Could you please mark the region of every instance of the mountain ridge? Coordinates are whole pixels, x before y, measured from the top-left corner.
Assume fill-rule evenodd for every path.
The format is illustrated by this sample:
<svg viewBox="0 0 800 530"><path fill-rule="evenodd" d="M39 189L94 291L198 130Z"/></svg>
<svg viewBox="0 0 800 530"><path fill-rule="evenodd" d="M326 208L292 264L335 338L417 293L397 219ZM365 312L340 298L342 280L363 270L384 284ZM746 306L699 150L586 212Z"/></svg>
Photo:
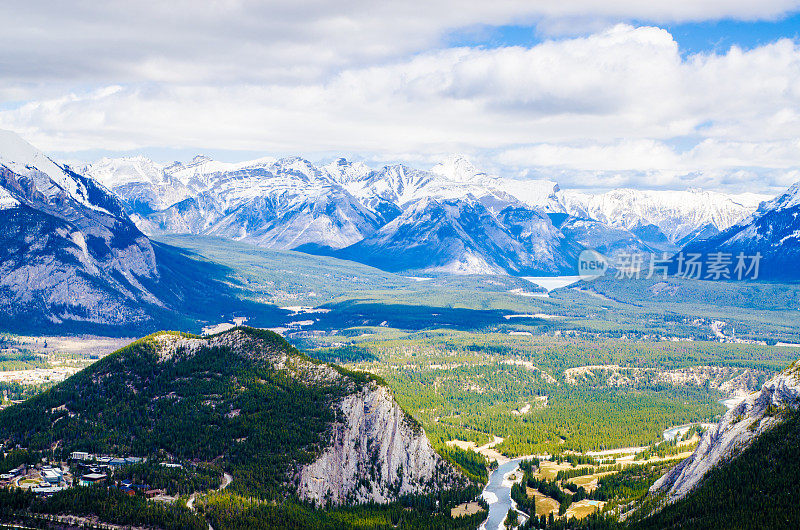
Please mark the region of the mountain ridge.
<svg viewBox="0 0 800 530"><path fill-rule="evenodd" d="M758 277L764 279L784 279L795 280L800 279L797 264L800 259L800 182L793 185L784 193L769 201L761 203L758 209L747 217L724 231L705 240L689 244L682 249L683 254L697 253L706 256L715 253L726 253L735 259L739 255L751 257L758 256Z"/></svg>
<svg viewBox="0 0 800 530"><path fill-rule="evenodd" d="M0 313L5 319L4 325L18 330L81 329L113 333L151 331L160 325L186 324L194 318L220 318L217 308L247 307L257 313L276 312L270 308L255 309L255 304L240 301L236 289L227 282L223 269L195 259L181 250L153 242L142 233L126 213L126 205L102 185L54 162L17 135L0 130L0 221L4 228L0 236ZM207 306L205 300L217 297L217 307Z"/></svg>
<svg viewBox="0 0 800 530"><path fill-rule="evenodd" d="M301 158L263 159L235 164L217 163L200 156L186 166L179 163L162 168L163 178L181 176L173 191L157 191L160 180L146 171L132 192L129 174L121 170L122 177L115 180L107 171L108 160L96 166L89 164L84 170L116 189L138 215L133 218L146 233L189 233L222 236L270 248L294 249L325 254L336 252L353 260L375 264L374 252L362 253L383 237L386 253L410 243L411 248L424 243L424 234L415 242L407 234L393 242L384 239L393 222L404 214L406 223L421 225L421 219L408 220L409 213L425 211L418 206L422 200L459 201L461 209L470 208L470 201L478 201L503 225L497 214L510 207L529 210L531 216L566 215L570 220L555 227L564 237L580 247L598 248L611 254L627 251L674 251L691 240L713 236L755 210L755 195L736 196L693 190L682 192L653 192L620 189L597 196L562 190L555 181L524 181L494 176L476 169L465 157L451 156L427 172L400 163L373 170L361 162L351 162L341 158L321 167ZM440 270L455 273L517 274L521 267L507 264L516 260L510 254L499 260L492 253L466 251L446 263L417 263L418 258L392 259L393 264L408 262L413 270ZM573 252L558 253L555 246L549 256L533 253L522 256L522 262L546 262L564 265L539 269L546 274L569 274L575 271ZM184 199L158 211L170 194ZM466 250L476 245L467 238L457 243ZM488 245L511 248L500 239ZM141 199L153 197L146 207L141 207Z"/></svg>

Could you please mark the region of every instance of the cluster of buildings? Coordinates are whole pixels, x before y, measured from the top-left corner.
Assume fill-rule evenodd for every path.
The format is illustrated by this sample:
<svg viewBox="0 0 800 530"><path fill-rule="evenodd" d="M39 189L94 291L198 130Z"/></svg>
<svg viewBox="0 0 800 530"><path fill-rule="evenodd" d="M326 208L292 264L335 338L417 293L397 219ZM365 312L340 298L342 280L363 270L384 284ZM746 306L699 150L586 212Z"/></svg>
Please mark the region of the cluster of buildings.
<svg viewBox="0 0 800 530"><path fill-rule="evenodd" d="M70 456L71 461L77 464L85 464L90 463L94 465L94 467L109 468L120 467L120 466L140 463L144 461L144 459L140 457L134 457L130 456L126 457L120 457L96 455L85 452L72 452Z"/></svg>
<svg viewBox="0 0 800 530"><path fill-rule="evenodd" d="M161 489L153 489L147 484L136 484L131 480L126 480L116 483L110 483L109 478L115 469L123 466L144 462L143 458L130 456L124 457L97 455L86 452L72 452L69 460L72 465L73 474L56 465L42 465L30 466L22 465L6 473L0 474L0 485L23 487L39 495L48 496L73 486L91 486L97 484L107 484L112 487L117 487L126 494L133 495L139 493L149 498L159 498L165 495ZM181 467L181 464L161 464L171 467Z"/></svg>
<svg viewBox="0 0 800 530"><path fill-rule="evenodd" d="M0 481L9 481L15 478L20 476L24 476L27 472L27 466L21 465L14 469L13 469L6 473L0 474Z"/></svg>
<svg viewBox="0 0 800 530"><path fill-rule="evenodd" d="M64 473L61 468L46 465L39 471L40 481L39 485L31 488L31 492L42 495L50 495L67 488L71 485L65 480Z"/></svg>
<svg viewBox="0 0 800 530"><path fill-rule="evenodd" d="M120 457L96 455L85 452L72 452L70 458L80 474L78 481L78 486L89 486L95 484L106 482L110 471L121 466L139 463L145 459L138 457Z"/></svg>
<svg viewBox="0 0 800 530"><path fill-rule="evenodd" d="M89 486L108 482L109 474L116 468L127 465L135 464L145 461L139 457L125 457L99 456L84 452L72 452L70 458L81 474L78 480L78 486ZM146 484L136 484L133 480L127 479L110 485L131 496L139 493L148 498L159 498L164 496L164 490L154 489ZM160 465L182 467L178 464L162 464Z"/></svg>
<svg viewBox="0 0 800 530"><path fill-rule="evenodd" d="M39 467L30 468L24 464L18 467L0 475L0 484L10 485L16 481L27 480L32 483L29 488L33 493L48 496L60 491L66 489L72 485L72 481L62 469L58 466L46 465Z"/></svg>

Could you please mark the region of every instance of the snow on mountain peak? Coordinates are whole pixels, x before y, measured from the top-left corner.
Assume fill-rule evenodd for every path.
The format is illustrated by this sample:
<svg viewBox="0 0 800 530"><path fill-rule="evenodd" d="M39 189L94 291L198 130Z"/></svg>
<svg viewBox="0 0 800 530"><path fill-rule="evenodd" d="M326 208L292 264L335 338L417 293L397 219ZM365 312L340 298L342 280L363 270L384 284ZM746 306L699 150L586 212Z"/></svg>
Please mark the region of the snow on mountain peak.
<svg viewBox="0 0 800 530"><path fill-rule="evenodd" d="M596 195L571 192L561 192L568 213L574 216L594 219L613 226L631 230L649 225L657 226L670 242L676 243L703 226L713 226L716 230L721 231L735 224L750 214L755 208L763 197L752 194L735 196L699 189L691 189L678 191L664 190L640 190L622 188Z"/></svg>
<svg viewBox="0 0 800 530"><path fill-rule="evenodd" d="M14 132L6 130L0 130L0 162L16 173L25 174L27 169L35 169L47 175L64 189L65 173L62 168Z"/></svg>
<svg viewBox="0 0 800 530"><path fill-rule="evenodd" d="M468 181L479 175L486 174L476 169L469 159L463 155L454 154L449 156L442 162L432 167L430 172L453 181L460 182Z"/></svg>
<svg viewBox="0 0 800 530"><path fill-rule="evenodd" d="M541 222L547 213L567 214L575 219L593 220L590 243L621 241L647 248L640 238L672 248L694 239L705 239L753 212L762 197L752 194L734 196L695 189L680 191L649 191L622 189L596 194L561 191L557 183L549 180L516 179L492 175L477 168L463 155L451 155L428 171L397 163L374 170L363 163L339 158L325 165L316 165L301 157L268 158L236 163L218 162L200 154L189 163L168 166L148 165L146 159L132 159L112 165L103 160L86 170L122 197L131 211L139 215L140 228L150 233L173 232L210 233L244 239L266 246L291 245L299 242L336 248L355 242L396 219L430 215L435 203L452 201L466 207L478 204L494 217L509 207L534 211L541 215L530 220L531 234L541 229L551 235L560 230ZM585 228L571 231L575 244L587 244ZM480 270L475 261L464 258L465 269ZM105 164L118 173L113 179L100 170ZM533 247L537 236L512 244ZM292 228L280 236L276 235L289 218ZM532 268L534 264L517 260L516 268ZM557 270L560 264L549 264L540 270Z"/></svg>
<svg viewBox="0 0 800 530"><path fill-rule="evenodd" d="M330 176L333 181L341 184L345 184L362 181L368 177L372 171L367 165L361 162L351 162L344 158L338 158L338 159L324 166L323 170Z"/></svg>
<svg viewBox="0 0 800 530"><path fill-rule="evenodd" d="M797 182L789 188L786 192L771 200L764 203L759 210L773 210L771 209L781 210L800 205L800 182Z"/></svg>
<svg viewBox="0 0 800 530"><path fill-rule="evenodd" d="M12 208L19 205L19 201L12 196L8 191L1 187L0 188L0 210Z"/></svg>
<svg viewBox="0 0 800 530"><path fill-rule="evenodd" d="M59 194L58 190L62 191L74 200L90 208L97 210L103 209L93 204L88 198L89 194L84 184L75 178L61 166L56 163L14 132L6 130L0 130L0 164L6 167L15 174L30 178L36 188L46 196L50 197Z"/></svg>
<svg viewBox="0 0 800 530"><path fill-rule="evenodd" d="M94 163L83 167L81 172L97 180L110 189L139 182L148 182L156 184L164 182L164 167L143 156L119 158L109 158L105 157Z"/></svg>
<svg viewBox="0 0 800 530"><path fill-rule="evenodd" d="M200 154L194 156L190 164L191 165L196 165L211 161L214 160L210 157L206 155Z"/></svg>
<svg viewBox="0 0 800 530"><path fill-rule="evenodd" d="M215 179L209 178L214 175L245 169L260 167L267 167L276 164L277 160L272 157L265 157L253 160L231 163L218 161L204 155L196 155L190 163L184 164L177 162L164 168L164 172L179 181L184 185L199 189L208 187Z"/></svg>

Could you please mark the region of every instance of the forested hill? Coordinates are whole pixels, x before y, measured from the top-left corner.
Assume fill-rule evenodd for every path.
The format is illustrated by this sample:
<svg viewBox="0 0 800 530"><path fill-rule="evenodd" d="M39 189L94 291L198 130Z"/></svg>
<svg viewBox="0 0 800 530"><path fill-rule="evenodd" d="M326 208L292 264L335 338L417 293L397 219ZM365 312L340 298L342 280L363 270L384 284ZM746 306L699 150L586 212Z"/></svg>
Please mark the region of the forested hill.
<svg viewBox="0 0 800 530"><path fill-rule="evenodd" d="M800 413L793 411L787 413L785 421L762 435L749 447L730 460L712 470L698 488L648 519L632 523L627 528L631 530L652 530L688 528L713 530L720 529L800 529L800 504L796 501L800 487Z"/></svg>
<svg viewBox="0 0 800 530"><path fill-rule="evenodd" d="M57 448L64 453L79 450L96 453L153 457L217 463L233 475L232 492L268 499L282 498L294 494L313 502L389 501L402 494L425 493L465 482L433 451L419 425L396 404L382 381L368 374L353 372L306 357L273 332L241 327L207 338L167 332L151 335L113 353L46 392L0 413L0 440L39 451ZM353 452L350 467L337 465L341 452Z"/></svg>

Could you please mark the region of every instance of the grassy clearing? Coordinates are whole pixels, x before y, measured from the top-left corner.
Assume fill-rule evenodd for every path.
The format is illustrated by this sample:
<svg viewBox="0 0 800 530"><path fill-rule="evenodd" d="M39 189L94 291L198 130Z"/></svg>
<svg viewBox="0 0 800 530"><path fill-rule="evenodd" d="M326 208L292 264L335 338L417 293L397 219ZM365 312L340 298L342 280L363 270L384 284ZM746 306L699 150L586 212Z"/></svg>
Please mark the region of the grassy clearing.
<svg viewBox="0 0 800 530"><path fill-rule="evenodd" d="M529 497L535 497L536 509L536 516L548 516L552 511L556 516L560 506L557 501L544 495L537 490L528 487L526 491Z"/></svg>
<svg viewBox="0 0 800 530"><path fill-rule="evenodd" d="M451 509L451 517L455 518L473 515L479 512L483 509L478 502L470 502L461 504Z"/></svg>
<svg viewBox="0 0 800 530"><path fill-rule="evenodd" d="M585 499L572 504L566 512L564 517L567 519L571 518L582 519L595 512L601 510L605 503L600 501L592 501Z"/></svg>

